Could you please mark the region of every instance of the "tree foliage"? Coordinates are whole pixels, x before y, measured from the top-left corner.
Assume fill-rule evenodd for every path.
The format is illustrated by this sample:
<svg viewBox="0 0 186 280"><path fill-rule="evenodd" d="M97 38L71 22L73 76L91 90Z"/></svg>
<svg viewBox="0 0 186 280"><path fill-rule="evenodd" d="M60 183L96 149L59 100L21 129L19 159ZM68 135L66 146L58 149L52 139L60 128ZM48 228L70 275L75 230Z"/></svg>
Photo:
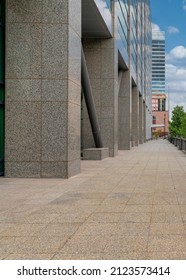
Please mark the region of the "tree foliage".
<svg viewBox="0 0 186 280"><path fill-rule="evenodd" d="M183 106L175 106L172 112L172 117L170 122L169 123L169 128L170 134L172 137L176 137L177 136L182 137L180 136L186 137L186 112L185 114Z"/></svg>
<svg viewBox="0 0 186 280"><path fill-rule="evenodd" d="M186 112L184 116L185 117L183 117L180 129L181 135L182 136L185 138L186 138Z"/></svg>

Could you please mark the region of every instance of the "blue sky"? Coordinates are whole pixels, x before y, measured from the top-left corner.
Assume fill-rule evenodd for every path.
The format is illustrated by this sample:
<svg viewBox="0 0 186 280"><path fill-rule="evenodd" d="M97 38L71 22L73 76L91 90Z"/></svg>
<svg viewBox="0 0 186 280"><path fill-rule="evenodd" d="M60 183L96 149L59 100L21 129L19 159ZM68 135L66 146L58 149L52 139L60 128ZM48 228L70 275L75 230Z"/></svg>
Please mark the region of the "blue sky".
<svg viewBox="0 0 186 280"><path fill-rule="evenodd" d="M152 21L152 28L156 30L160 30L165 31L166 49L166 90L170 92L170 110L172 111L173 107L177 105L183 105L186 112L186 0L150 0L151 5Z"/></svg>

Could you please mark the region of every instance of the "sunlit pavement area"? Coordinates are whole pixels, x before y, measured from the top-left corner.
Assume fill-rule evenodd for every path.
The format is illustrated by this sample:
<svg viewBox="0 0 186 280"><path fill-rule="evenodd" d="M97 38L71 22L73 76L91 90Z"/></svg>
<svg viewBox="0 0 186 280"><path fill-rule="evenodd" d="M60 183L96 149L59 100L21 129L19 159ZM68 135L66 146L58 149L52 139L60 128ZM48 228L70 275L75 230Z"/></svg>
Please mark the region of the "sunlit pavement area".
<svg viewBox="0 0 186 280"><path fill-rule="evenodd" d="M16 259L106 259L186 259L186 154L180 151L166 140L154 140L134 148L129 151L120 151L116 158L108 158L102 161L82 161L82 173L67 180L63 179L18 179L0 178L0 259Z"/></svg>

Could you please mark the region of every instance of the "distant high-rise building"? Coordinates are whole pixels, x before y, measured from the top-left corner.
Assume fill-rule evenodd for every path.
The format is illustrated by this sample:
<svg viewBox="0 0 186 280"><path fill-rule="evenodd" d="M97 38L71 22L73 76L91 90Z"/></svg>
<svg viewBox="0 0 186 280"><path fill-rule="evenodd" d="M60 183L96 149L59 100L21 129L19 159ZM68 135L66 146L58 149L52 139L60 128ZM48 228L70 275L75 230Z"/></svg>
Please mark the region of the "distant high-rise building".
<svg viewBox="0 0 186 280"><path fill-rule="evenodd" d="M169 131L168 126L169 112L166 108L166 103L167 97L165 91L165 33L162 31L153 31L152 34L152 112L153 116L152 133L153 137L162 136L167 136Z"/></svg>
<svg viewBox="0 0 186 280"><path fill-rule="evenodd" d="M165 33L162 31L153 31L152 34L152 94L158 94L156 93L164 94L165 92Z"/></svg>

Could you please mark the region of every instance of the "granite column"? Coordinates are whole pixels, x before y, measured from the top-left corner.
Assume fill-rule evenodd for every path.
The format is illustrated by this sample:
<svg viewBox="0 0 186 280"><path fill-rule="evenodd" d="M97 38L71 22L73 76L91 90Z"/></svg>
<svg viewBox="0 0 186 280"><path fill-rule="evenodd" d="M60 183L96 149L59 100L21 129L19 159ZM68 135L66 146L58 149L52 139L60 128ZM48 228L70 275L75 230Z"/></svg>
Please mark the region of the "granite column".
<svg viewBox="0 0 186 280"><path fill-rule="evenodd" d="M7 0L6 45L6 110L5 123L6 127L5 164L5 176L10 177L61 177L66 178L78 173L80 170L80 112L81 80L81 0L72 1L70 0L38 0L20 1Z"/></svg>

